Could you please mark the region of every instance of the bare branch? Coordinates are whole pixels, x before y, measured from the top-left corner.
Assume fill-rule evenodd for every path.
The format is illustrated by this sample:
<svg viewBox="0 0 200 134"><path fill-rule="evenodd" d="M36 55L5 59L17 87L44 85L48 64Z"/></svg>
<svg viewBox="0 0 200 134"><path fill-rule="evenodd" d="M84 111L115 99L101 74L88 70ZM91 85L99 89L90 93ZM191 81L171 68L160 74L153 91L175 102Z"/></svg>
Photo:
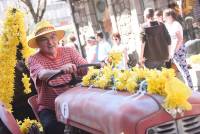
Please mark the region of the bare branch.
<svg viewBox="0 0 200 134"><path fill-rule="evenodd" d="M33 4L32 5L31 0L21 0L21 2L23 2L29 9L33 18L35 23L39 22L42 18L45 12L47 3L47 0L43 0L44 2L43 7L41 7L41 2L42 4L41 0L38 0L38 3L36 12L34 11Z"/></svg>
<svg viewBox="0 0 200 134"><path fill-rule="evenodd" d="M47 0L44 0L44 6L42 10L40 15L38 17L40 21L43 17L46 10Z"/></svg>
<svg viewBox="0 0 200 134"><path fill-rule="evenodd" d="M36 15L37 17L37 22L38 20L39 12L40 8L40 4L41 0L38 0L37 7Z"/></svg>
<svg viewBox="0 0 200 134"><path fill-rule="evenodd" d="M31 13L35 23L37 22L37 17L33 8L32 4L30 0L21 0L29 9Z"/></svg>

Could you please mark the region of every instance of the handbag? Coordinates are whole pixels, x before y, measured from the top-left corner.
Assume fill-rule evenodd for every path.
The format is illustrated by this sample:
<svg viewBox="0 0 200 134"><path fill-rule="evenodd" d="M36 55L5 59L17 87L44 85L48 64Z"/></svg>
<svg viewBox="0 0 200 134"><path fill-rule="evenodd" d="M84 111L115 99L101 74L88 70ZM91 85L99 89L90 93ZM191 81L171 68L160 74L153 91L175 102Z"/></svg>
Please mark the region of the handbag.
<svg viewBox="0 0 200 134"><path fill-rule="evenodd" d="M171 58L170 60L169 60L165 62L165 66L166 68L170 68L174 69L176 73L179 72L179 71L176 65Z"/></svg>
<svg viewBox="0 0 200 134"><path fill-rule="evenodd" d="M139 57L137 53L137 51L133 51L132 53L128 54L128 59L127 64L129 68L136 66L137 62L138 64Z"/></svg>

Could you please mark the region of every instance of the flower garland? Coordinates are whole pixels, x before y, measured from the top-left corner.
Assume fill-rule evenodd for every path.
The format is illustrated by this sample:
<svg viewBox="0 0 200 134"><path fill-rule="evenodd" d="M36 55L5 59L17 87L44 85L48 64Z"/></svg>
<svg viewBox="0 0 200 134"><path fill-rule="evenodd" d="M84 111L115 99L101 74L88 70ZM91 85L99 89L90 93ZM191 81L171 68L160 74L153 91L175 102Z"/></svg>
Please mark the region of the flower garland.
<svg viewBox="0 0 200 134"><path fill-rule="evenodd" d="M167 112L168 112L174 117L178 114L182 114L184 110L191 110L192 108L191 104L188 101L188 99L191 95L191 90L181 81L177 78L175 76L175 71L172 69L167 69L163 68L162 71L156 70L144 69L135 67L130 70L120 70L110 65L107 65L103 67L105 68L99 69L89 68L88 74L87 75L83 77L83 83L82 81L83 86L88 86L92 85L95 87L104 89L106 88L110 88L110 86L113 90L113 86L116 90L123 91L127 91L132 93L136 93L140 87L140 83L145 80L147 84L146 91L147 93L152 94L157 94L162 96L165 97L163 106Z"/></svg>
<svg viewBox="0 0 200 134"><path fill-rule="evenodd" d="M30 79L27 75L23 73L23 76L22 81L24 85L25 89L24 90L25 93L27 94L31 93L31 88L30 87L31 85L29 81L30 81Z"/></svg>
<svg viewBox="0 0 200 134"><path fill-rule="evenodd" d="M0 38L0 87L1 87L0 94L0 101L4 102L4 103L8 109L12 110L11 101L12 103L14 92L14 80L15 74L14 70L16 63L17 63L16 58L17 45L21 42L23 47L22 53L24 58L26 59L32 52L32 50L27 47L26 33L24 23L24 13L19 10L15 8L9 8L6 13L6 18L4 22L4 25L2 34ZM27 82L24 87L28 87Z"/></svg>
<svg viewBox="0 0 200 134"><path fill-rule="evenodd" d="M25 118L27 119L24 119L23 123L22 121L18 121L18 124L22 133L23 134L28 134L31 127L34 125L38 128L40 133L44 132L43 131L43 128L41 124L37 121L35 120L30 120L29 118Z"/></svg>

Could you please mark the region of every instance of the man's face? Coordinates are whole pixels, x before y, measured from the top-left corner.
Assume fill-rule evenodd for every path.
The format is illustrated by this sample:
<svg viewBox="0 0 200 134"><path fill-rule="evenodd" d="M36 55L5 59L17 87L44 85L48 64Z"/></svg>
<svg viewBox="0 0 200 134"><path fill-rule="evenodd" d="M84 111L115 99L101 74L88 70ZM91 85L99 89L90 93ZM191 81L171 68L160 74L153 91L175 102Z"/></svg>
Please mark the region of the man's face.
<svg viewBox="0 0 200 134"><path fill-rule="evenodd" d="M56 49L58 45L58 40L55 32L51 32L53 33L48 33L44 35L37 37L37 38L36 40L40 49L40 51L41 51L45 54L54 54L56 53Z"/></svg>

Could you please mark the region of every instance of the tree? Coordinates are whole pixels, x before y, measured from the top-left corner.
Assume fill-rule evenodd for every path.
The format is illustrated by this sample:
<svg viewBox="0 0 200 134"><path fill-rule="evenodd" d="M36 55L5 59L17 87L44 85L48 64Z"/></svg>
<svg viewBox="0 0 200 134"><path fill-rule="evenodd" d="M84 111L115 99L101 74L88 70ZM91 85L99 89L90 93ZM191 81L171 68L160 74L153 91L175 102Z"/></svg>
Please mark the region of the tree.
<svg viewBox="0 0 200 134"><path fill-rule="evenodd" d="M36 23L40 21L40 19L41 21L46 10L47 2L47 0L37 0L37 6L36 11L34 10L33 3L32 4L31 0L21 0L29 9L34 20L34 23Z"/></svg>

